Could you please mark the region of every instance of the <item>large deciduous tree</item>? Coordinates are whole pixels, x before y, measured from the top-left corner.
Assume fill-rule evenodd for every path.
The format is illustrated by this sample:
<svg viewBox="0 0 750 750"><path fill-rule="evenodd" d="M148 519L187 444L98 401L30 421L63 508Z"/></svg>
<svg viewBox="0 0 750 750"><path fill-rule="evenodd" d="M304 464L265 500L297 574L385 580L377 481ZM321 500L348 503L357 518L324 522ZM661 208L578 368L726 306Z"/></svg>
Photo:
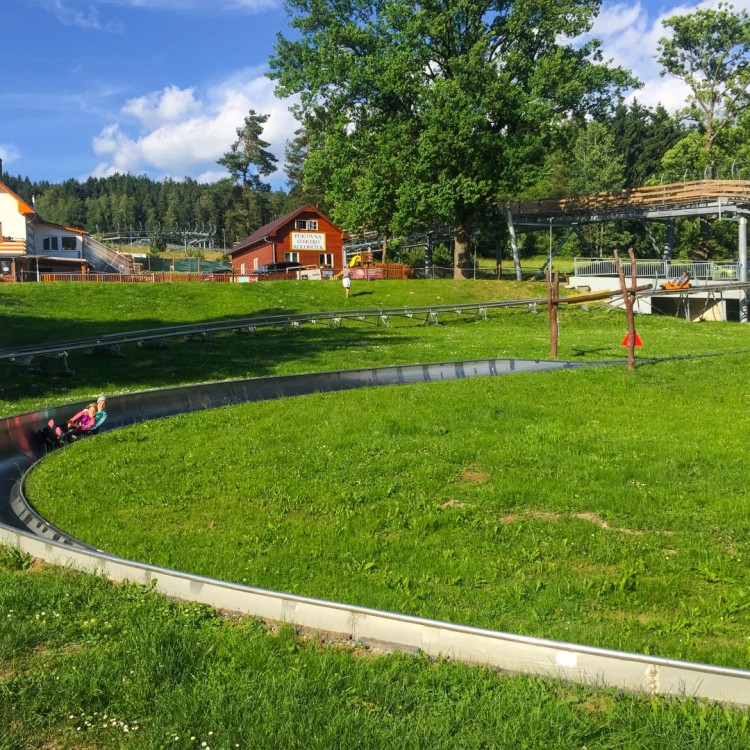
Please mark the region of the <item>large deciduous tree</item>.
<svg viewBox="0 0 750 750"><path fill-rule="evenodd" d="M719 4L718 9L702 9L690 14L670 17L663 22L664 27L672 30L672 36L660 38L658 60L663 67L662 75L668 73L687 83L690 93L684 114L697 123L703 136L703 146L706 154L710 154L718 138L750 104L750 18L745 10L738 12L726 4Z"/></svg>
<svg viewBox="0 0 750 750"><path fill-rule="evenodd" d="M568 168L568 183L571 194L580 195L617 190L624 186L624 162L621 154L617 152L613 135L602 122L592 121L580 130L573 144L572 158Z"/></svg>
<svg viewBox="0 0 750 750"><path fill-rule="evenodd" d="M287 5L297 35L290 40L279 35L271 65L279 95L299 95L297 115L310 136L310 149L305 167L305 181L324 191L336 222L353 229L361 226L399 233L439 223L454 228L454 265L457 270L469 264L469 241L472 225L492 213L494 204L539 178L535 171L554 125L584 111L607 111L618 89L633 82L625 72L602 64L595 40L576 48L563 42L587 31L599 6L598 0L431 0L418 3L397 0L288 0Z"/></svg>

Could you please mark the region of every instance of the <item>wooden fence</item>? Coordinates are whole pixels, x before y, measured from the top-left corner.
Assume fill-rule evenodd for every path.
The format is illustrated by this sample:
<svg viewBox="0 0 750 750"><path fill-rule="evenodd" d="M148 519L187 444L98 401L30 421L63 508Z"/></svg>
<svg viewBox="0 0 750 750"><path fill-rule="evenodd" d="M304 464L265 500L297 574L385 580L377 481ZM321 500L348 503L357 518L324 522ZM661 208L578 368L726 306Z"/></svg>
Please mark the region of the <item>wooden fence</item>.
<svg viewBox="0 0 750 750"><path fill-rule="evenodd" d="M503 205L515 216L531 215L540 216L600 212L623 212L642 209L676 208L717 203L724 198L727 203L750 203L750 181L736 180L699 180L688 182L674 183L627 189L619 191L597 193L589 195L508 203Z"/></svg>
<svg viewBox="0 0 750 750"><path fill-rule="evenodd" d="M33 272L21 272L21 281L60 282L91 282L124 283L172 283L206 281L231 281L231 274L220 276L196 273L166 272L138 274L98 274L94 273L84 274L60 273L37 273Z"/></svg>
<svg viewBox="0 0 750 750"><path fill-rule="evenodd" d="M50 273L30 271L24 271L19 274L20 281L63 282L101 282L124 283L172 283L195 282L230 282L236 279L232 273L158 272L135 274L100 274ZM375 264L372 266L349 269L354 279L372 280L381 279L405 279L414 275L411 267L399 264ZM291 273L285 272L262 274L255 276L250 272L249 277L254 281L297 281L297 271Z"/></svg>

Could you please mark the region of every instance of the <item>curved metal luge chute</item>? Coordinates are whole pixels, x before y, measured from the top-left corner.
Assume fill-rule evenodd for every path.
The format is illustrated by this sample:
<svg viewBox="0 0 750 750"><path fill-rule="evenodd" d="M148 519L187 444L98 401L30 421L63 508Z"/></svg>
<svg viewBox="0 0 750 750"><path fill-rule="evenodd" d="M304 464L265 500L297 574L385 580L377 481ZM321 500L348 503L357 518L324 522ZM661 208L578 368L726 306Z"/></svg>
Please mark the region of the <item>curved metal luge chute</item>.
<svg viewBox="0 0 750 750"><path fill-rule="evenodd" d="M468 663L484 664L510 672L558 677L578 682L641 691L649 695L691 696L746 706L750 701L750 671L624 652L488 630L234 584L122 559L92 548L48 524L25 500L21 487L22 476L45 452L35 442L35 434L50 418L60 421L83 404L73 404L7 418L0 422L0 543L10 544L50 562L102 574L113 580L128 580L153 586L166 595L320 631L359 642L374 644L393 650L422 651L433 657L444 656ZM588 362L494 359L366 369L210 383L142 392L113 397L108 402L108 429L138 422L228 405L318 392L412 383L425 383L473 377L619 364L624 361Z"/></svg>

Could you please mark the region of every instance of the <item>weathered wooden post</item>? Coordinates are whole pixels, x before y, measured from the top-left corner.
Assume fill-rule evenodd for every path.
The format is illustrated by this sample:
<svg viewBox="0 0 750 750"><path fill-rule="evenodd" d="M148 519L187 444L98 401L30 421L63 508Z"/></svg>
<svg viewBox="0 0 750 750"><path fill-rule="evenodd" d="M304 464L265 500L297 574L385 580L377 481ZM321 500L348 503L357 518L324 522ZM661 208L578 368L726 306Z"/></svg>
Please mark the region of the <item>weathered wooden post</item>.
<svg viewBox="0 0 750 750"><path fill-rule="evenodd" d="M615 248L614 257L622 294L626 310L628 326L627 348L628 360L628 366L630 370L635 370L635 349L636 333L634 321L634 305L636 294L637 276L636 262L632 247L627 250L631 264L631 290L627 289L624 273L620 261L618 252Z"/></svg>
<svg viewBox="0 0 750 750"><path fill-rule="evenodd" d="M559 325L557 316L559 299L559 271L556 270L554 274L554 287L551 278L550 271L545 272L547 295L547 302L549 311L550 333L550 350L552 359L556 359L558 351Z"/></svg>

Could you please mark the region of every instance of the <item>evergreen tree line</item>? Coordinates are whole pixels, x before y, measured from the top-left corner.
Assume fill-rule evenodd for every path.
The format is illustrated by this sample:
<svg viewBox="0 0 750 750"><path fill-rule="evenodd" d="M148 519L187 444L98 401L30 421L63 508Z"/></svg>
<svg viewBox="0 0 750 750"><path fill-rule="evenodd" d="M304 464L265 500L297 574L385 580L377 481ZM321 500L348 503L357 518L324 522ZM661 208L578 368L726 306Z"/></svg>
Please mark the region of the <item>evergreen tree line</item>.
<svg viewBox="0 0 750 750"><path fill-rule="evenodd" d="M118 174L99 178L92 177L82 182L71 179L57 185L45 181L33 182L26 178L12 176L6 173L2 181L27 202L34 202L39 215L48 221L84 229L93 235L132 229L146 232L153 238L168 237L171 231L193 230L214 233L216 247L222 247L225 236L227 245L245 237L253 229L297 207L287 192L264 190L264 213L257 217L255 226L250 225L237 209L242 202L241 190L230 178L209 184L202 184L192 179L155 181L144 175L138 176Z"/></svg>

